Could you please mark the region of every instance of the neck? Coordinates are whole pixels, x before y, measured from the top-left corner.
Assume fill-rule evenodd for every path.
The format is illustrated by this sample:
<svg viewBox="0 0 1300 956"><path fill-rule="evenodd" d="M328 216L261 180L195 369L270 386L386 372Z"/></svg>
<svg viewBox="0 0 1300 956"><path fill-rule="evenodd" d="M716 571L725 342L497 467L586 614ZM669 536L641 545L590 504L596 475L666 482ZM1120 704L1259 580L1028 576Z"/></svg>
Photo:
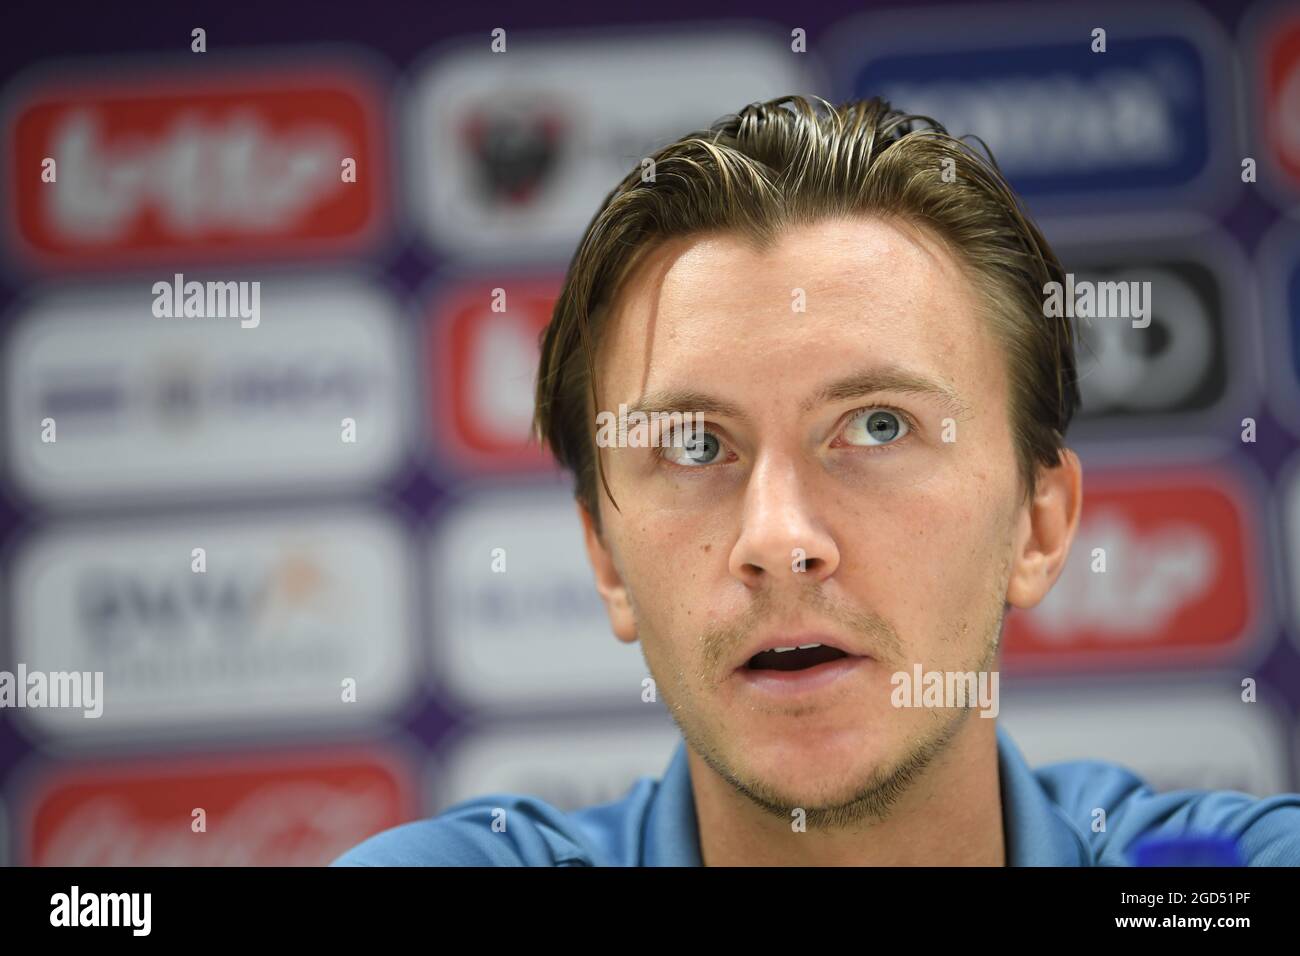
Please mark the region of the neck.
<svg viewBox="0 0 1300 956"><path fill-rule="evenodd" d="M687 754L699 828L701 857L706 866L1005 866L1005 853L995 721L973 715L897 801L886 818L866 822L852 829L794 831L790 819L781 819L758 807L715 772L688 746Z"/></svg>

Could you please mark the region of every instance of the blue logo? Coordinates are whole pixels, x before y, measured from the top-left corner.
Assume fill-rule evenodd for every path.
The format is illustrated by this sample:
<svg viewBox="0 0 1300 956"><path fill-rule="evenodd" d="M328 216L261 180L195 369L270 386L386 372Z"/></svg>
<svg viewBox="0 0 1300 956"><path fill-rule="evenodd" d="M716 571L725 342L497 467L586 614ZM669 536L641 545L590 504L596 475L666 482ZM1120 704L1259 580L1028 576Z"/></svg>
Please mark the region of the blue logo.
<svg viewBox="0 0 1300 956"><path fill-rule="evenodd" d="M1236 176L1226 174L1225 131L1231 130L1222 98L1232 76L1230 64L1217 64L1207 52L1219 47L1179 25L1155 26L1148 32L1114 29L1100 52L1097 37L1076 24L1067 31L1035 21L1031 28L1020 23L986 35L935 37L930 31L919 46L915 31L862 30L842 72L854 97L883 96L897 109L934 118L956 137L972 135L986 143L1012 185L1034 212L1085 213L1128 210L1135 204L1182 207L1194 194L1209 191L1211 177L1230 185ZM974 17L983 29L996 29L998 17Z"/></svg>

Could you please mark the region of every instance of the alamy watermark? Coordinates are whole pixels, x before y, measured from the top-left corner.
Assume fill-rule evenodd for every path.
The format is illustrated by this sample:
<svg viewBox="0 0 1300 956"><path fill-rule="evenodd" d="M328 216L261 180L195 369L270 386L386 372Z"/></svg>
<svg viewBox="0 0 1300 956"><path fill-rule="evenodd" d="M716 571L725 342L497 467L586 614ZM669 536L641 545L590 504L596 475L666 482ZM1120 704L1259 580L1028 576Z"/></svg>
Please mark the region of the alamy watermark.
<svg viewBox="0 0 1300 956"><path fill-rule="evenodd" d="M134 936L148 936L151 931L151 892L81 892L79 885L72 885L68 893L57 893L51 896L50 925L54 927L130 927Z"/></svg>
<svg viewBox="0 0 1300 956"><path fill-rule="evenodd" d="M705 428L704 413L628 411L628 403L620 403L617 415L607 409L596 414L596 447L676 447L694 450L700 445Z"/></svg>
<svg viewBox="0 0 1300 956"><path fill-rule="evenodd" d="M100 718L103 712L103 672L28 671L25 664L19 662L16 672L0 671L0 707L37 708L81 708L85 718Z"/></svg>
<svg viewBox="0 0 1300 956"><path fill-rule="evenodd" d="M1076 280L1073 273L1067 273L1065 284L1053 281L1046 283L1043 288L1044 299L1043 310L1044 317L1095 318L1130 318L1134 328L1147 328L1151 322L1151 281L1102 281Z"/></svg>
<svg viewBox="0 0 1300 956"><path fill-rule="evenodd" d="M240 317L241 328L256 328L260 323L260 281L185 281L183 273L175 273L172 282L160 281L153 284L151 293L155 296L152 307L153 316L160 318L177 318L186 317L209 318Z"/></svg>
<svg viewBox="0 0 1300 956"><path fill-rule="evenodd" d="M918 662L911 671L898 671L891 676L891 684L894 688L891 694L891 702L894 707L923 707L946 708L968 707L980 709L982 718L995 718L999 711L999 671L924 671Z"/></svg>

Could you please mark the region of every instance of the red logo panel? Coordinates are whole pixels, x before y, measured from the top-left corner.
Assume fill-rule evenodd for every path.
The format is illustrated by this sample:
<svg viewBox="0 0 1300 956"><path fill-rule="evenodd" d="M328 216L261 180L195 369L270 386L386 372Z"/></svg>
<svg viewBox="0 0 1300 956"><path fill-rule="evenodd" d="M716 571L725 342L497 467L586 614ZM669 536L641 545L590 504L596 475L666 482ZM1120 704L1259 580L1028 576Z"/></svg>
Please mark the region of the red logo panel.
<svg viewBox="0 0 1300 956"><path fill-rule="evenodd" d="M75 82L33 87L19 106L9 130L9 183L17 245L38 266L57 269L111 266L126 262L243 260L353 251L369 242L386 213L380 185L387 180L378 126L380 96L365 77L347 70L288 70L234 73L163 73L136 80ZM344 182L344 160L356 160L356 182ZM42 181L47 159L54 160L54 182Z"/></svg>
<svg viewBox="0 0 1300 956"><path fill-rule="evenodd" d="M94 866L180 865L189 866L321 866L371 835L412 818L414 803L407 775L394 760L381 760L369 754L317 755L294 753L243 759L226 756L164 764L96 765L91 769L63 771L40 787L30 818L29 865ZM206 833L193 830L196 808L205 811Z"/></svg>
<svg viewBox="0 0 1300 956"><path fill-rule="evenodd" d="M1255 537L1247 516L1247 500L1237 480L1216 472L1172 468L1168 473L1106 473L1086 475L1084 510L1069 560L1054 588L1037 608L1027 612L1013 610L1006 621L1004 661L1010 669L1126 666L1130 664L1168 665L1186 659L1231 658L1254 627L1260 577Z"/></svg>
<svg viewBox="0 0 1300 956"><path fill-rule="evenodd" d="M1260 53L1264 126L1268 143L1277 165L1291 177L1293 187L1300 187L1300 17L1291 15L1289 19L1280 19L1271 23Z"/></svg>
<svg viewBox="0 0 1300 956"><path fill-rule="evenodd" d="M550 454L529 440L540 348L540 335L550 320L561 282L530 279L521 281L465 283L436 298L431 310L427 360L431 370L430 415L437 454L457 467L476 472L507 473L544 470L554 467ZM494 311L494 289L504 290L505 311Z"/></svg>

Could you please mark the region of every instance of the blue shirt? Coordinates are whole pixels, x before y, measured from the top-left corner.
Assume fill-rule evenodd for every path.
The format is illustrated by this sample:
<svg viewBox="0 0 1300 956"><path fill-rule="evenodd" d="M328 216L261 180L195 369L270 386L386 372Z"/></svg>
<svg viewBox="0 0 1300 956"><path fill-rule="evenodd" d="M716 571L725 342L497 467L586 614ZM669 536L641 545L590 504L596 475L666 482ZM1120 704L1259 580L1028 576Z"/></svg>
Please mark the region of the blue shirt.
<svg viewBox="0 0 1300 956"><path fill-rule="evenodd" d="M997 738L1007 864L1011 866L1130 866L1128 849L1143 838L1209 835L1234 838L1246 865L1300 865L1300 793L1261 798L1230 791L1182 790L1158 794L1124 767L1099 761L1063 762L1032 770L1000 725ZM331 866L702 866L685 741L679 744L661 781L642 776L620 800L567 813L530 796L497 793L462 801L433 818L398 826L373 836L337 858ZM1105 832L1093 832L1094 808L1105 809ZM492 822L504 808L506 829L495 833Z"/></svg>

